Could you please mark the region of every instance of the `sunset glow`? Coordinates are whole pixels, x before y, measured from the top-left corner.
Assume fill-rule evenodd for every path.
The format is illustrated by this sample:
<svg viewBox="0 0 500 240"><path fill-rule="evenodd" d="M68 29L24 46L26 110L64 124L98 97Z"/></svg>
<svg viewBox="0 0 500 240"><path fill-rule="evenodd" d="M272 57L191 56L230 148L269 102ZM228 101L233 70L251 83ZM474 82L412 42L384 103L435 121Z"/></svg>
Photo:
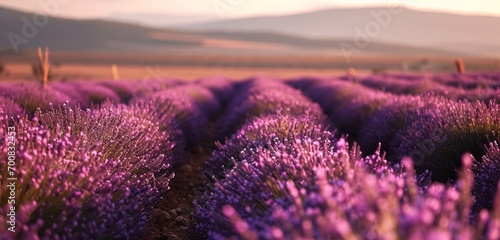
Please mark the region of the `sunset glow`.
<svg viewBox="0 0 500 240"><path fill-rule="evenodd" d="M448 12L462 14L483 15L500 16L500 1L492 0L447 0L435 1L431 0L411 1L405 0L401 1L391 0L364 0L350 1L328 0L276 0L272 1L264 0L172 0L151 0L147 1L125 0L110 0L106 1L90 0L86 1L78 0L72 0L62 1L52 0L55 2L68 2L61 5L61 10L54 15L66 17L79 18L96 18L105 17L115 13L148 13L178 15L187 15L212 16L217 14L214 5L220 4L235 9L226 17L231 18L239 18L252 16L269 15L282 15L328 8L347 7L384 6L390 3L400 3L409 8L428 11ZM31 12L44 12L40 6L51 1L29 0L22 0L16 1L4 0L0 0L0 6L8 7Z"/></svg>

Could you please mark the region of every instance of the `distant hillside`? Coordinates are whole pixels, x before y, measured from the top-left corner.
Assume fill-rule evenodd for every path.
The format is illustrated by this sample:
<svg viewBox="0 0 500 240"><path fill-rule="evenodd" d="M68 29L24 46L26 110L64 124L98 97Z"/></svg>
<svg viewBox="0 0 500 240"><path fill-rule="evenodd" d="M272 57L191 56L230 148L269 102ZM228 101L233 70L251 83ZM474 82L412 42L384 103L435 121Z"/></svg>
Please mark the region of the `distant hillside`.
<svg viewBox="0 0 500 240"><path fill-rule="evenodd" d="M105 18L105 20L116 21L128 23L134 23L139 24L145 26L161 28L162 27L169 27L190 24L202 23L219 19L215 16L195 16L173 15L158 14L142 13L133 14L127 13L113 13Z"/></svg>
<svg viewBox="0 0 500 240"><path fill-rule="evenodd" d="M45 26L38 28L38 33L32 38L25 38L29 41L20 45L20 50L27 50L34 49L38 46L50 46L53 50L76 51L149 51L161 50L166 47L188 46L197 45L200 39L193 35L186 35L176 31L159 30L128 24L96 20L86 20L82 21L58 18L49 18L48 22ZM3 8L0 8L0 32L7 34L12 32L19 36L24 37L22 30L25 23L22 19L28 19L32 23L33 14L15 11ZM8 36L0 39L0 49L12 49ZM161 39L157 36L162 36Z"/></svg>
<svg viewBox="0 0 500 240"><path fill-rule="evenodd" d="M353 40L349 38L325 39L312 39L289 36L281 34L260 32L242 33L213 32L193 33L177 30L169 30L150 28L138 25L98 20L75 20L59 18L49 18L47 25L36 27L37 33L30 36L23 32L24 26L32 24L33 14L0 8L0 32L5 33L4 37L0 38L0 53L7 54L13 51L11 40L15 38L18 42L17 46L21 52L26 50L31 51L40 46L48 46L54 51L78 52L121 53L128 52L152 53L241 54L265 54L269 53L278 54L342 54L340 47L342 43L354 46ZM453 52L421 47L416 47L371 42L367 47L360 49L359 54L420 55L453 55ZM26 20L30 21L27 25Z"/></svg>
<svg viewBox="0 0 500 240"><path fill-rule="evenodd" d="M465 52L478 55L500 56L500 18L480 16L470 16L417 11L404 8L399 14L392 14L387 26L381 28L380 32L373 37L372 41L391 43L407 46L414 46L443 49L460 52ZM355 9L334 9L294 15L284 16L258 17L234 20L220 21L184 26L178 29L196 31L251 32L267 32L288 34L305 37L333 39L353 39L356 34L356 27L363 32L368 23L377 20L372 13L379 13L388 9L382 8L357 8Z"/></svg>

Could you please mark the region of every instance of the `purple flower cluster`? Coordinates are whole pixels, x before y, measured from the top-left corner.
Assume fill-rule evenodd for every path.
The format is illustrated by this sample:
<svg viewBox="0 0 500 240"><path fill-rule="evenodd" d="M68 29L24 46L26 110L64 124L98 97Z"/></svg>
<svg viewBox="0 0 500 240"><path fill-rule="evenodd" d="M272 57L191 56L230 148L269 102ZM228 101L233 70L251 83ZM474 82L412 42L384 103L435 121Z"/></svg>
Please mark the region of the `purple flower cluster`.
<svg viewBox="0 0 500 240"><path fill-rule="evenodd" d="M456 100L467 100L472 101L479 100L486 102L498 99L498 91L500 87L499 77L499 73L491 73L486 72L482 73L450 74L427 74L423 75L391 74L373 75L361 78L359 81L362 85L375 89L390 92L396 94L407 94L416 95L430 93Z"/></svg>
<svg viewBox="0 0 500 240"><path fill-rule="evenodd" d="M204 78L197 81L196 83L201 86L210 90L218 99L220 103L224 106L226 105L233 96L235 90L234 81L226 78L220 77L211 77L209 78Z"/></svg>
<svg viewBox="0 0 500 240"><path fill-rule="evenodd" d="M267 181L264 175L269 174L269 179L276 177L290 179L300 183L305 184L314 178L315 173L312 167L320 164L320 166L341 163L337 161L322 159L322 155L331 156L339 148L331 135L326 132L324 134L318 133L315 140L306 137L296 136L292 139L286 139L280 143L278 139L273 146L252 148L247 148L241 152L242 162L236 162L234 168L227 171L225 177L215 181L215 183L197 203L198 231L208 234L212 238L216 238L222 234L228 238L233 229L228 220L222 213L223 206L230 204L250 216L260 216L263 221L266 215L270 215L274 201L280 201L279 197L284 193L280 192L283 183ZM300 147L317 149L318 151L310 154L302 151ZM257 223L263 228L270 222L261 221ZM341 172L340 168L335 171Z"/></svg>
<svg viewBox="0 0 500 240"><path fill-rule="evenodd" d="M329 81L325 81L317 83L309 87L304 93L314 101L320 104L324 111L333 122L340 132L348 134L352 139L356 139L360 127L366 120L370 118L373 112L382 104L393 96L379 91L375 91L359 84L337 79Z"/></svg>
<svg viewBox="0 0 500 240"><path fill-rule="evenodd" d="M500 237L500 205L489 214L483 210L477 224L471 224L468 219L472 200L470 193L472 186L472 175L467 169L473 160L469 157L464 157L464 168L457 186L447 186L440 184L434 184L420 190L417 185L411 160L407 159L403 161L405 169L393 168L377 153L364 159L357 150L349 150L348 144L342 139L335 141L305 138L291 143L284 143L271 149L258 148L251 152L219 181L196 203L198 220L197 229L200 233L200 237L207 236L213 239L241 238L246 239L379 239L383 238L426 239L451 239L462 237L470 239L484 238L493 239Z"/></svg>
<svg viewBox="0 0 500 240"><path fill-rule="evenodd" d="M450 101L444 98L431 95L411 96L406 96L395 96L388 98L385 103L381 105L375 110L370 118L366 119L365 123L361 125L358 137L358 141L363 152L367 153L374 152L378 147L380 142L382 151L387 152L388 155L392 155L391 142L398 131L405 126L419 119L419 115L422 109L434 109L441 104L439 102Z"/></svg>
<svg viewBox="0 0 500 240"><path fill-rule="evenodd" d="M461 100L477 101L481 101L487 103L491 101L498 103L496 104L500 104L500 86L495 89L490 88L486 89L475 89L466 91L462 91L456 94L456 99Z"/></svg>
<svg viewBox="0 0 500 240"><path fill-rule="evenodd" d="M16 117L21 117L25 115L25 111L16 103L10 99L0 96L0 116L6 116L7 118Z"/></svg>
<svg viewBox="0 0 500 240"><path fill-rule="evenodd" d="M22 107L27 112L32 115L38 108L45 111L50 108L50 104L59 105L68 101L73 106L78 106L82 108L88 108L100 105L106 102L118 103L120 102L128 104L132 98L140 97L151 94L158 91L175 86L180 85L178 81L169 79L165 80L150 80L123 82L119 81L87 82L78 81L68 82L51 82L46 88L34 83L22 83L0 84L0 96L6 97L11 99Z"/></svg>
<svg viewBox="0 0 500 240"><path fill-rule="evenodd" d="M128 104L133 97L137 96L140 91L141 91L139 86L137 86L136 82L117 81L113 81L107 80L109 81L102 81L95 84L105 87L111 90L120 97L120 102L127 104Z"/></svg>
<svg viewBox="0 0 500 240"><path fill-rule="evenodd" d="M73 98L65 94L50 87L45 89L41 86L37 84L31 83L21 83L19 84L4 84L0 86L0 95L11 99L24 109L28 113L32 115L39 109L44 110L48 110L51 103L56 104L61 104Z"/></svg>
<svg viewBox="0 0 500 240"><path fill-rule="evenodd" d="M500 180L500 147L498 142L491 142L486 153L482 158L482 162L475 162L474 169L473 167L475 177L474 182L473 194L474 194L476 200L473 208L477 211L484 208L491 209L493 206L495 193L500 194L496 192L498 191L497 186Z"/></svg>
<svg viewBox="0 0 500 240"><path fill-rule="evenodd" d="M362 92L359 96L355 97L349 101L349 103L340 105L338 109L330 116L335 125L341 132L348 133L353 139L357 139L359 134L360 129L367 120L372 118L373 113L382 105L387 101L396 96L394 96L380 92L375 92L369 91L367 92Z"/></svg>
<svg viewBox="0 0 500 240"><path fill-rule="evenodd" d="M317 118L306 115L301 115L294 117L287 115L266 115L266 116L254 118L254 120L248 122L236 133L223 144L217 143L217 148L212 153L211 158L205 162L205 174L208 179L219 179L224 177L226 172L231 170L236 164L242 160L245 151L251 151L260 148L267 149L284 142L293 142L297 139L307 137L314 140L323 138L332 140L336 139L333 133L328 131L333 129L326 121L320 122Z"/></svg>
<svg viewBox="0 0 500 240"><path fill-rule="evenodd" d="M485 145L493 141L500 141L500 105L490 101L488 105L481 102L469 102L441 101L437 105L420 110L418 119L406 125L397 132L391 144L394 154L388 157L394 162L397 162L405 156L409 156L413 159L417 172L421 173L425 171L430 171L432 175L433 180L444 182L456 179L457 172L460 168L460 158L465 152L469 152L473 155L475 159L480 159L486 153L486 149Z"/></svg>
<svg viewBox="0 0 500 240"><path fill-rule="evenodd" d="M285 80L285 83L293 87L302 91L306 91L312 86L316 84L318 84L324 81L335 81L336 79L327 78L313 77L301 77L303 78Z"/></svg>
<svg viewBox="0 0 500 240"><path fill-rule="evenodd" d="M326 114L330 117L340 133L348 134L351 140L360 141L364 153L373 152L382 142L382 150L388 153L388 159L397 164L405 156L411 156L419 173L431 172L433 180L444 181L456 179L456 172L460 167L460 156L466 152L471 152L476 159L480 159L485 152L484 145L499 138L500 120L498 105L498 90L489 88L485 89L474 88L466 91L457 89L452 93L445 89L441 91L435 88L427 94L415 96L398 95L385 93L371 89L346 79L339 78L329 80L315 81L311 79L302 84L306 95L316 102L320 104ZM413 86L427 82L431 84L443 85L432 80L437 76L386 75L376 76L361 78L360 82L374 88L379 87L389 87L393 84L399 86L406 84ZM482 102L457 101L453 99L478 99ZM490 76L487 84L494 85L496 78ZM398 94L405 93L404 89L398 88L393 91ZM412 94L426 92L428 90L415 92L405 91ZM464 77L451 75L458 78ZM294 82L297 86L302 85ZM484 95L479 93L489 93Z"/></svg>
<svg viewBox="0 0 500 240"><path fill-rule="evenodd" d="M70 83L51 83L50 87L58 91L66 94L72 97L71 103L80 105L83 108L89 108L93 106L97 106L107 101L117 103L121 101L120 96L112 90L104 86L100 85L96 83L80 82L72 82Z"/></svg>
<svg viewBox="0 0 500 240"><path fill-rule="evenodd" d="M45 89L33 84L0 84L0 159L8 158L6 126L16 126L17 232L13 234L0 224L0 236L15 239L139 239L156 206L166 194L175 171L192 155L199 156L213 150L203 169L208 184L195 202L194 220L195 239L479 239L500 239L500 140L499 73L458 74L386 74L366 76L316 77L283 80L259 77L238 82L220 77L201 79L190 83L169 79L160 80L50 83ZM6 162L0 160L0 192L8 192ZM6 222L7 194L0 196L0 222ZM215 147L208 140L212 131Z"/></svg>
<svg viewBox="0 0 500 240"><path fill-rule="evenodd" d="M37 117L43 126L51 130L58 129L62 132L71 129L71 134L85 133L89 144L93 144L95 150L102 152L108 157L115 158L139 156L158 156L163 155L164 159L163 164L169 165L180 160L179 158L184 156L181 149L184 147L180 133L175 122L171 121L171 125L160 124L154 116L149 115L148 109L135 105L128 106L124 105L105 105L98 109L90 111L90 110L73 109L64 104L57 109L41 114L37 114ZM164 168L158 167L157 171Z"/></svg>
<svg viewBox="0 0 500 240"><path fill-rule="evenodd" d="M184 137L188 150L196 150L201 145L205 144L208 120L208 118L200 109L192 97L180 90L178 91L174 88L170 89L164 90L150 94L132 101L133 104L142 105L148 105L152 115L157 115L159 119L174 119L179 125Z"/></svg>
<svg viewBox="0 0 500 240"><path fill-rule="evenodd" d="M217 97L208 89L196 84L186 84L179 86L169 89L177 92L182 92L188 95L194 102L203 113L208 119L213 120L219 116L221 109L221 105Z"/></svg>
<svg viewBox="0 0 500 240"><path fill-rule="evenodd" d="M45 113L37 113L33 120L23 119L16 123L17 135L16 167L18 171L17 225L20 231L11 233L0 227L0 232L13 238L28 239L93 239L97 238L124 239L134 238L140 235L155 206L169 188L168 184L173 175L170 168L176 143L171 141L167 132L159 131L159 124L147 118L141 110L123 106L103 108L95 111L84 111L63 106ZM0 220L4 222L7 201L3 196L0 200ZM7 158L7 146L3 141L0 154L2 159ZM7 185L6 179L0 177L1 191L5 193ZM7 169L3 160L0 164L1 169Z"/></svg>
<svg viewBox="0 0 500 240"><path fill-rule="evenodd" d="M282 83L276 82L267 82L264 80L256 80L243 83L223 116L218 122L215 128L215 140L222 141L227 137L236 132L245 122L249 122L256 117L275 114L290 115L294 116L305 115L318 118L316 121L323 121L324 117L321 108L316 104L312 102L299 91L292 88Z"/></svg>
<svg viewBox="0 0 500 240"><path fill-rule="evenodd" d="M340 108L345 106L349 104L352 100L363 95L376 93L375 91L368 88L352 82L343 81L337 80L332 81L326 81L318 83L310 87L305 93L308 97L319 104L324 109L325 113L329 116L333 116Z"/></svg>
<svg viewBox="0 0 500 240"><path fill-rule="evenodd" d="M454 74L434 74L432 78L435 81L448 86L459 88L467 89L488 88L496 88L500 87L500 75L496 72L478 72L476 73Z"/></svg>

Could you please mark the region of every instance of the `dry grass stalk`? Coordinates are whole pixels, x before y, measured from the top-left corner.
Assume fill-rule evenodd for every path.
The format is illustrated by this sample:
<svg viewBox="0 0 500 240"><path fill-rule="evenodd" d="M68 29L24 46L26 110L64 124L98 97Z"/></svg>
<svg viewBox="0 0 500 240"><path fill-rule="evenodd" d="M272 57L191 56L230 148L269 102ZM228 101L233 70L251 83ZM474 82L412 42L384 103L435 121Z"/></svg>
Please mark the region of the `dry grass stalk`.
<svg viewBox="0 0 500 240"><path fill-rule="evenodd" d="M49 49L47 46L44 53L41 47L38 47L38 52L39 64L41 72L40 71L41 82L44 88L47 86L48 82L50 68L49 55L50 54Z"/></svg>
<svg viewBox="0 0 500 240"><path fill-rule="evenodd" d="M461 74L465 72L465 68L463 60L460 58L458 58L455 62L456 69L458 73L462 73Z"/></svg>
<svg viewBox="0 0 500 240"><path fill-rule="evenodd" d="M113 80L117 80L121 79L119 77L117 66L116 64L112 64L111 67L112 74Z"/></svg>

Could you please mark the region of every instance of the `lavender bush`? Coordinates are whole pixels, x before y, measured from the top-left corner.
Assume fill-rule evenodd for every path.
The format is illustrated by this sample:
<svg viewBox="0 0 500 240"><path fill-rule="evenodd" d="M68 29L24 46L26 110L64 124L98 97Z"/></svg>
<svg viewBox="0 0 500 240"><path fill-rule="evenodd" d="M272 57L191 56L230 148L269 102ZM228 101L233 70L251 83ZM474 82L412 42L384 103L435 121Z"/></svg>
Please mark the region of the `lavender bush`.
<svg viewBox="0 0 500 240"><path fill-rule="evenodd" d="M285 83L297 89L302 91L306 91L312 86L316 84L320 83L324 81L334 81L338 79L332 79L324 77L325 78L317 77L301 77L303 78L291 79L285 80Z"/></svg>
<svg viewBox="0 0 500 240"><path fill-rule="evenodd" d="M235 90L234 81L226 78L220 77L213 77L209 78L205 78L201 79L196 82L197 84L210 90L218 99L221 104L224 105L232 98Z"/></svg>
<svg viewBox="0 0 500 240"><path fill-rule="evenodd" d="M500 195L498 207L490 214L482 212L477 224L470 224L469 215L472 199L470 192L472 185L472 175L466 168L470 166L472 158L464 157L464 169L456 187L449 187L439 184L434 184L425 189L419 190L415 180L411 160L403 161L406 171L391 168L386 161L377 154L361 160L358 151L354 150L349 153L347 144L342 140L330 143L306 140L294 143L295 152L284 151L284 147L268 150L259 149L248 157L251 161L242 161L197 202L197 214L200 219L197 228L201 235L205 234L213 239L241 238L246 239L391 239L421 239L438 238L451 239L461 237L478 239L482 237L493 239L500 237Z"/></svg>
<svg viewBox="0 0 500 240"><path fill-rule="evenodd" d="M4 85L0 87L0 95L11 99L19 105L28 113L32 115L36 112L37 109L46 110L50 109L50 104L61 104L69 100L71 101L72 97L66 95L50 87L44 89L41 85L30 83L32 84L16 84Z"/></svg>
<svg viewBox="0 0 500 240"><path fill-rule="evenodd" d="M168 140L160 144L159 147L165 145L173 157L172 162L172 166L179 166L184 163L187 155L186 150L187 147L185 137L180 126L174 117L176 116L171 113L158 111L156 108L156 104L152 101L140 101L129 105L118 105L117 107L127 112L127 115L133 115L134 118L139 119L146 119L158 126L158 131L165 136ZM104 107L109 107L114 108L114 106L104 105ZM164 151L166 149L160 149L160 151Z"/></svg>
<svg viewBox="0 0 500 240"><path fill-rule="evenodd" d="M500 105L500 87L495 88L497 89L490 89L492 88L484 89L475 89L461 92L456 94L456 99L461 100L477 101L481 101L487 103L491 101L495 102Z"/></svg>
<svg viewBox="0 0 500 240"><path fill-rule="evenodd" d="M421 96L395 96L388 98L386 102L378 107L367 121L360 126L358 141L364 153L370 153L375 151L378 147L380 142L382 151L387 152L388 156L392 155L392 149L389 147L392 140L398 131L405 126L410 124L420 118L419 113L424 109L435 109L443 102L450 101L443 98L430 95L423 95Z"/></svg>
<svg viewBox="0 0 500 240"><path fill-rule="evenodd" d="M411 156L415 163L415 168L419 173L428 170L432 173L432 179L438 181L444 182L456 179L456 172L460 167L460 157L464 152L471 152L475 159L480 159L486 152L485 144L494 141L500 140L500 106L491 101L488 105L481 102L460 102L442 101L434 108L425 109L419 113L419 119L406 126L399 131L394 138L391 144L394 154L392 157L392 162L398 162L403 156Z"/></svg>
<svg viewBox="0 0 500 240"><path fill-rule="evenodd" d="M84 108L88 108L93 106L97 106L107 101L117 103L121 100L120 96L110 89L100 85L96 83L80 82L72 82L70 83L51 83L50 86L60 92L68 94L72 96L73 100L73 104L77 104Z"/></svg>
<svg viewBox="0 0 500 240"><path fill-rule="evenodd" d="M498 81L500 74L493 72L480 72L476 73L454 74L435 74L433 78L436 82L439 82L446 85L458 88L468 89L489 88L494 88L499 87L500 81Z"/></svg>
<svg viewBox="0 0 500 240"><path fill-rule="evenodd" d="M325 81L314 85L309 88L305 94L307 96L315 102L319 104L327 115L331 117L335 114L338 109L349 104L352 100L362 95L372 94L376 94L375 91L368 88L355 83L343 81Z"/></svg>
<svg viewBox="0 0 500 240"><path fill-rule="evenodd" d="M350 134L348 135L354 139L358 139L359 131L361 127L367 120L372 118L372 114L382 105L389 99L396 97L391 95L379 92L362 92L359 96L354 98L347 104L342 104L330 117L335 125L339 130L340 132Z"/></svg>
<svg viewBox="0 0 500 240"><path fill-rule="evenodd" d="M97 83L95 83L107 88L111 90L120 97L120 101L123 103L128 104L131 100L133 97L137 96L140 91L141 91L139 86L137 86L136 82L114 81L102 81Z"/></svg>
<svg viewBox="0 0 500 240"><path fill-rule="evenodd" d="M120 138L112 139L115 125L107 125L102 130L100 139L95 138L96 133L83 130L92 128L70 124L72 119L91 117L83 113L71 114L70 108L55 113L43 114L31 121L24 119L16 123L17 137L16 166L18 170L17 195L17 233L7 232L2 223L0 232L13 238L28 239L87 239L92 238L129 239L140 235L153 207L168 189L168 183L171 177L164 156L138 152L134 154L126 151L130 146L118 146ZM48 129L39 123L39 118L46 119L51 114L62 117L61 124L52 125ZM7 195L3 195L0 201L0 220L5 221L7 201ZM7 157L7 146L3 142L1 148L2 159ZM6 192L7 182L5 178L0 178L2 192ZM135 132L118 127L116 131L123 134ZM1 169L7 169L3 160L0 164ZM157 144L160 139L152 139L152 144ZM114 150L101 148L106 144ZM134 135L128 135L125 139L134 139ZM83 119L77 123L93 122ZM136 139L136 144L147 139ZM137 147L133 150L141 150ZM128 127L132 126L133 120Z"/></svg>
<svg viewBox="0 0 500 240"><path fill-rule="evenodd" d="M103 153L106 157L114 159L127 159L130 161L142 161L141 157L146 156L154 158L163 158L162 162L163 166L150 166L152 169L144 169L144 171L166 171L173 161L175 156L167 153L175 153L178 151L173 151L176 147L175 136L166 131L160 131L159 123L147 117L147 112L143 109L120 105L115 107L111 105L92 111L88 110L74 109L64 104L58 108L42 114L37 114L37 118L40 119L42 125L50 130L77 135L81 132L85 133L89 147L93 146L95 150Z"/></svg>
<svg viewBox="0 0 500 240"><path fill-rule="evenodd" d="M211 157L205 164L205 174L208 179L219 179L224 177L224 173L232 169L234 165L241 161L243 157L241 154L245 150L261 148L267 149L284 142L293 142L297 139L307 137L311 139L328 139L333 142L336 139L333 132L327 132L333 128L325 121L321 121L317 118L306 115L300 115L296 117L287 115L267 115L262 117L258 117L248 122L236 133L223 144L217 143L217 147L212 153Z"/></svg>
<svg viewBox="0 0 500 240"><path fill-rule="evenodd" d="M99 105L105 103L103 102L108 102L119 103L121 99L119 95L112 90L96 83L79 82L75 82L74 85L78 90L85 98L86 102L82 103L82 105L85 104L88 106Z"/></svg>
<svg viewBox="0 0 500 240"><path fill-rule="evenodd" d="M239 129L246 121L252 121L252 118L260 116L264 116L270 114L290 114L296 116L303 114L311 116L317 116L320 122L323 115L321 108L316 104L312 102L304 96L299 91L287 86L284 86L279 88L265 88L260 90L256 90L246 96L246 98L240 101L234 99L234 103L239 103L229 106L226 112L216 125L214 132L215 132L216 140L222 141L225 137L229 136Z"/></svg>
<svg viewBox="0 0 500 240"><path fill-rule="evenodd" d="M485 208L490 209L493 207L495 192L498 192L496 187L499 183L500 179L500 148L498 142L491 142L486 153L482 158L482 162L475 162L474 169L474 176L475 174L473 193L475 197L476 201L474 205L474 208L477 213L481 209Z"/></svg>
<svg viewBox="0 0 500 240"><path fill-rule="evenodd" d="M216 96L212 92L205 88L198 85L192 84L186 84L181 86L175 87L171 89L173 91L186 93L189 96L208 119L213 120L219 116L221 109L221 105Z"/></svg>
<svg viewBox="0 0 500 240"><path fill-rule="evenodd" d="M185 94L174 90L163 90L134 100L131 103L141 105L151 105L149 109L156 113L151 114L158 114L160 118L170 118L169 115L178 123L181 129L187 145L187 148L191 150L196 150L200 146L205 143L206 138L207 126L208 121L206 117L195 103L194 100Z"/></svg>
<svg viewBox="0 0 500 240"><path fill-rule="evenodd" d="M25 111L16 103L10 99L0 96L0 115L3 115L9 118L10 117L15 117L19 116L22 117L25 115Z"/></svg>
<svg viewBox="0 0 500 240"><path fill-rule="evenodd" d="M196 227L200 234L207 234L211 238L217 239L232 236L233 228L227 218L225 218L221 211L224 206L229 204L249 217L260 218L255 223L262 229L271 223L266 221L265 217L272 213L272 206L281 201L280 197L285 193L280 190L286 182L273 181L274 178L291 180L298 184L306 184L314 178L313 166L334 165L342 161L329 161L329 159L322 159L323 154L328 154L324 157L333 156L344 144L329 140L331 136L327 134L316 140L298 137L291 142L285 141L281 144L276 144L270 149L259 148L255 149L247 148L243 154L243 161L239 162L232 170L227 172L225 178L215 182L196 204L198 221ZM299 146L309 149L318 149L317 154L310 154L302 150ZM342 172L343 168L338 168L332 172Z"/></svg>

